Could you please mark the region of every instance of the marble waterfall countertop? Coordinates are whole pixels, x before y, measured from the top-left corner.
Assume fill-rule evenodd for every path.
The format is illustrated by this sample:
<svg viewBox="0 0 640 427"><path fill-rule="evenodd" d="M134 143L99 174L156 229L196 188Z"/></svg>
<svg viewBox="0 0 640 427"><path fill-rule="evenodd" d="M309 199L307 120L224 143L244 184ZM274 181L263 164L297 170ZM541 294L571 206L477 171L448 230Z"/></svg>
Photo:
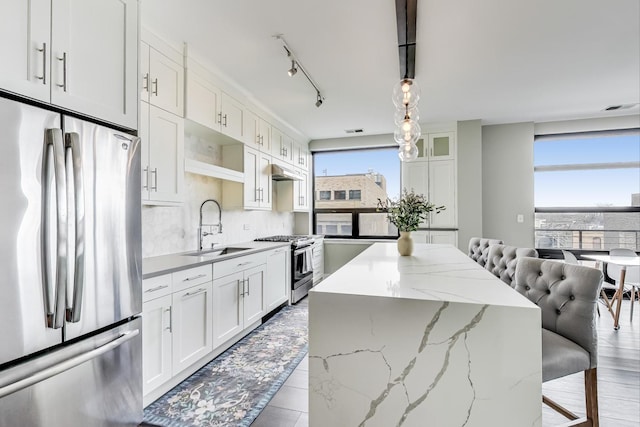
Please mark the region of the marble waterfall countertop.
<svg viewBox="0 0 640 427"><path fill-rule="evenodd" d="M539 426L541 422L541 325L539 308L451 245L417 244L411 257L399 257L395 242L374 244L311 290L309 300L309 380L310 426L471 426L508 425Z"/></svg>
<svg viewBox="0 0 640 427"><path fill-rule="evenodd" d="M196 250L160 256L143 258L143 279L147 279L153 277L206 264L209 264L276 248L284 246L290 246L289 242L273 242L251 241L237 244L224 245L223 247L236 248L249 248L246 250L213 257L209 256L199 256L187 255L196 252Z"/></svg>

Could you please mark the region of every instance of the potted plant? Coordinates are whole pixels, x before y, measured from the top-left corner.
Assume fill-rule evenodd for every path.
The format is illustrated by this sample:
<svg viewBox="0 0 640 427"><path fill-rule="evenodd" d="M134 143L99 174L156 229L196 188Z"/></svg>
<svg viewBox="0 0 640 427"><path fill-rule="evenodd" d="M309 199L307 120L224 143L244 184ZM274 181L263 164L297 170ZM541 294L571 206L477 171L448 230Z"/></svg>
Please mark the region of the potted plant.
<svg viewBox="0 0 640 427"><path fill-rule="evenodd" d="M429 213L435 211L436 214L446 209L443 205L436 207L433 203L429 202L424 195L415 193L413 190L408 191L405 187L399 200L395 201L388 198L385 200L378 199L378 210L383 211L387 213L387 219L398 228L400 235L397 244L400 255L404 256L411 255L413 248L413 243L410 233L418 229L420 223L424 221Z"/></svg>

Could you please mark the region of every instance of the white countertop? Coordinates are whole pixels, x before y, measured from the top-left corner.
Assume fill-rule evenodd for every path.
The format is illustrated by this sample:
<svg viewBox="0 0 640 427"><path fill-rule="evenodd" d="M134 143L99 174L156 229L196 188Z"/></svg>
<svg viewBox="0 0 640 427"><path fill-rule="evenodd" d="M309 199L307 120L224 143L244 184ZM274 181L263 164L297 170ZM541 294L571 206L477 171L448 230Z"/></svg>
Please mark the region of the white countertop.
<svg viewBox="0 0 640 427"><path fill-rule="evenodd" d="M185 255L196 251L190 251L160 256L145 258L143 260L143 279L149 278L202 265L209 264L229 259L247 255L284 246L290 246L289 242L273 242L252 241L242 243L227 245L223 247L238 248L249 248L247 250L230 254L212 257L204 256L195 256Z"/></svg>
<svg viewBox="0 0 640 427"><path fill-rule="evenodd" d="M312 289L311 293L329 293L422 300L427 300L523 307L537 307L533 303L476 263L470 263L466 255L451 245L439 244L415 244L415 248L412 256L400 256L397 251L396 241L386 243L375 243L343 267ZM477 281L482 281L481 287Z"/></svg>

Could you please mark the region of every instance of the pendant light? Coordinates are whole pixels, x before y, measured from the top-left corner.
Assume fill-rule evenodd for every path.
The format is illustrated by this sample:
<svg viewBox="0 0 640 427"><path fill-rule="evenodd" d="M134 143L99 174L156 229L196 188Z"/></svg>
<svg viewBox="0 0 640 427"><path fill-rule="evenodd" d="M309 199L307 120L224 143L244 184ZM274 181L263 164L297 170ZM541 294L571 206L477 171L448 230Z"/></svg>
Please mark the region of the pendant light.
<svg viewBox="0 0 640 427"><path fill-rule="evenodd" d="M393 86L392 100L396 108L394 116L394 122L397 126L394 132L394 140L399 146L398 156L402 162L416 159L418 155L418 149L416 144L421 135L421 129L418 122L419 116L417 106L421 95L419 86L414 77L415 71L415 47L417 0L396 0L396 9L399 55L402 79Z"/></svg>

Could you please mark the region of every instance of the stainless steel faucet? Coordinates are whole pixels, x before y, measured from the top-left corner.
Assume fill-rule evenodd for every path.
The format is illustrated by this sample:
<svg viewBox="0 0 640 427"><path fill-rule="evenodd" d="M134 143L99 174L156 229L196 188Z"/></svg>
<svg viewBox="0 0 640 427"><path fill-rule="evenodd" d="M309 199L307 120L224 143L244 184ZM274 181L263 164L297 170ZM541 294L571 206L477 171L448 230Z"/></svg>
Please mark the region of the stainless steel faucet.
<svg viewBox="0 0 640 427"><path fill-rule="evenodd" d="M199 214L199 225L198 229L199 243L199 250L203 250L203 239L205 236L222 233L222 224L221 220L222 212L220 205L216 200L212 199L207 199L201 204ZM203 216L203 207L209 202L213 202L218 208L219 213L218 224L203 224L202 220ZM211 232L211 227L217 227L217 232L215 233ZM203 226L208 226L210 231L203 231ZM215 244L214 242L211 246L212 248Z"/></svg>

